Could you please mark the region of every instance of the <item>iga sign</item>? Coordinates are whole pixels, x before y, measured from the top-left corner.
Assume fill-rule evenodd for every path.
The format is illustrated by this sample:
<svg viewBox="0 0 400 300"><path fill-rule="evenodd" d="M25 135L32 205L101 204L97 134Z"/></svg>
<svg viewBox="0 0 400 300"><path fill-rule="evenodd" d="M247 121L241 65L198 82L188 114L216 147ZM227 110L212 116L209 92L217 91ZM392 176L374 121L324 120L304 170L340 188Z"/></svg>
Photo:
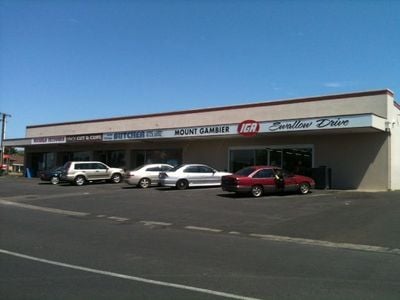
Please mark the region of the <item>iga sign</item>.
<svg viewBox="0 0 400 300"><path fill-rule="evenodd" d="M245 120L238 125L237 130L238 133L243 136L249 137L257 135L260 129L260 125L257 121L251 120Z"/></svg>

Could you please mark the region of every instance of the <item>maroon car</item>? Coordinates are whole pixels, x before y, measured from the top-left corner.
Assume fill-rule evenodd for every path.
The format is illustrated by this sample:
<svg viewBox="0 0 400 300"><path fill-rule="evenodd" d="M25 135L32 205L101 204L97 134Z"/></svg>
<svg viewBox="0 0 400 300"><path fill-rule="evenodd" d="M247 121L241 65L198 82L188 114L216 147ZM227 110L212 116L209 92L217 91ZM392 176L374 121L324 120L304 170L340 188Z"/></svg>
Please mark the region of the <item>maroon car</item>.
<svg viewBox="0 0 400 300"><path fill-rule="evenodd" d="M225 191L241 193L250 193L255 197L261 197L264 193L285 192L298 192L302 194L307 194L310 190L310 189L315 187L315 181L311 178L306 176L291 174L286 172L280 168L271 166L252 166L241 169L232 175L224 176L221 179L221 185L223 190Z"/></svg>

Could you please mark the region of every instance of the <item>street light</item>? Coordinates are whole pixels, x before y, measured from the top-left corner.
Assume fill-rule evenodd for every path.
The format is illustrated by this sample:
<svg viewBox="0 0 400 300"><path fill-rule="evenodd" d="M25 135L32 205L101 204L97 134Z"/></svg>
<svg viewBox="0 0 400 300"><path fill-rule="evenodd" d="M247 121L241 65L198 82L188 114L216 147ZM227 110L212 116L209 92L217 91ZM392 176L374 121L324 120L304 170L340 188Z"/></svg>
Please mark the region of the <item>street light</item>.
<svg viewBox="0 0 400 300"><path fill-rule="evenodd" d="M6 128L6 118L12 116L9 114L0 112L0 115L2 119L2 123L1 138L1 150L0 161L0 165L1 167L4 163L4 154L5 148L4 143Z"/></svg>

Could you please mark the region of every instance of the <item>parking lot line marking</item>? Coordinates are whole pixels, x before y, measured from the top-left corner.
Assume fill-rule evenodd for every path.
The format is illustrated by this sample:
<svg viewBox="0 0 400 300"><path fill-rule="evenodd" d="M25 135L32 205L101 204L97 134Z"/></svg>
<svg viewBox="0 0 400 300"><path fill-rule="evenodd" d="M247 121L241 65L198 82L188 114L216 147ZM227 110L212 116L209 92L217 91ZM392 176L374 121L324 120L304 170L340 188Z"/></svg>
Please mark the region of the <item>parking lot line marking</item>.
<svg viewBox="0 0 400 300"><path fill-rule="evenodd" d="M53 208L43 207L33 205L22 203L0 200L0 204L17 207L34 210L39 211L54 213L64 215L82 217L90 215L89 213L78 212L74 211L58 209Z"/></svg>
<svg viewBox="0 0 400 300"><path fill-rule="evenodd" d="M114 221L122 222L130 220L129 218L118 217L114 216L111 216L107 218Z"/></svg>
<svg viewBox="0 0 400 300"><path fill-rule="evenodd" d="M360 244L342 243L338 243L320 240L307 239L301 238L294 238L290 237L273 235L261 234L257 234L253 233L248 236L259 238L264 240L280 242L284 242L300 244L325 247L341 249L354 250L371 252L389 254L393 254L400 255L400 249L377 246L365 245Z"/></svg>
<svg viewBox="0 0 400 300"><path fill-rule="evenodd" d="M211 228L204 227L190 226L186 226L184 227L185 229L194 230L205 231L209 232L213 232L218 233L223 231L223 230Z"/></svg>
<svg viewBox="0 0 400 300"><path fill-rule="evenodd" d="M227 233L230 233L228 234L235 235L239 235L242 233L235 231L231 231Z"/></svg>
<svg viewBox="0 0 400 300"><path fill-rule="evenodd" d="M170 226L173 224L171 223L162 222L152 221L140 221L140 223L142 223L146 226L158 225L159 226Z"/></svg>
<svg viewBox="0 0 400 300"><path fill-rule="evenodd" d="M59 194L41 195L34 194L24 195L11 196L7 197L2 197L1 200L8 201L18 201L23 200L21 201L28 200L33 201L37 200L50 199L64 198L71 197L79 196L90 195L90 193L84 192L85 193L79 192L76 192L72 193L63 193Z"/></svg>
<svg viewBox="0 0 400 300"><path fill-rule="evenodd" d="M223 297L225 298L247 300L260 300L262 299L249 297L223 292L217 291L185 285L161 281L149 279L123 274L112 272L96 269L54 261L27 255L2 249L0 249L0 253L20 258L52 265L81 271L93 273L106 276L114 277L122 279L140 282L155 285L178 289L187 290L200 293Z"/></svg>

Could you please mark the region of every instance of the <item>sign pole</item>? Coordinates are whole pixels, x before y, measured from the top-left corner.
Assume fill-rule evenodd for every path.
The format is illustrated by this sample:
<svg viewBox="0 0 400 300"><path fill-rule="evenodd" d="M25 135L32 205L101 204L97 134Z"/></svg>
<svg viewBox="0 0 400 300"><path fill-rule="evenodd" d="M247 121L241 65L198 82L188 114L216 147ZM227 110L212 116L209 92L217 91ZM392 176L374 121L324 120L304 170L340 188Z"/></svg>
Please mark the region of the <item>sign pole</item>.
<svg viewBox="0 0 400 300"><path fill-rule="evenodd" d="M1 167L4 163L4 155L5 147L4 143L6 128L6 119L7 117L11 117L11 115L5 113L1 113L0 111L0 114L2 118L2 122L1 139L1 150L0 161L0 165Z"/></svg>

